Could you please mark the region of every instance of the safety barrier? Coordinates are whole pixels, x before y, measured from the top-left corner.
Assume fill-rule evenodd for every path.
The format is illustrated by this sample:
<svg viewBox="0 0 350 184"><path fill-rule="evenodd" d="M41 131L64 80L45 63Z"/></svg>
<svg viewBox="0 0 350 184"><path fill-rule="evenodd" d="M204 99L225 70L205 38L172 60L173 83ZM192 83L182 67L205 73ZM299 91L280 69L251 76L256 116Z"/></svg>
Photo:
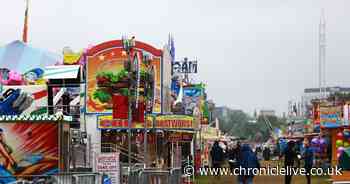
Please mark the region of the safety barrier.
<svg viewBox="0 0 350 184"><path fill-rule="evenodd" d="M182 179L182 169L180 168L174 168L170 170L170 183L173 184L181 184L182 182L181 177Z"/></svg>
<svg viewBox="0 0 350 184"><path fill-rule="evenodd" d="M59 173L61 174L49 175L26 175L4 176L0 176L0 183L13 184L100 184L102 181L102 175L98 173Z"/></svg>
<svg viewBox="0 0 350 184"><path fill-rule="evenodd" d="M145 170L141 171L139 179L140 180L139 182L143 184L170 184L170 175L169 171L165 170L155 169L143 169Z"/></svg>
<svg viewBox="0 0 350 184"><path fill-rule="evenodd" d="M168 170L164 170L156 168L136 168L130 170L128 180L128 184L181 184L181 177L182 175L181 168L175 168Z"/></svg>

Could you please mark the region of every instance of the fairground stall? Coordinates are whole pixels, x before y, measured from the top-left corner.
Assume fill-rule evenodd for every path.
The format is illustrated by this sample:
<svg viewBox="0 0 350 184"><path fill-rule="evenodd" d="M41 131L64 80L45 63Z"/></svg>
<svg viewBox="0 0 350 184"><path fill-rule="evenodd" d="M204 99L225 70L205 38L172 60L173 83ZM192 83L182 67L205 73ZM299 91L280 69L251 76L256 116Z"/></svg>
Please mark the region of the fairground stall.
<svg viewBox="0 0 350 184"><path fill-rule="evenodd" d="M316 149L316 155L319 159L319 163L325 162L329 162L332 167L338 166L343 168L343 176L337 176L333 175L332 178L335 181L344 181L344 178L350 179L350 169L348 163L350 162L349 157L350 141L349 118L349 107L348 103L340 101L324 101L320 103L314 102L314 117L316 130L319 128L320 136L312 139L311 143ZM319 164L318 162L315 163Z"/></svg>
<svg viewBox="0 0 350 184"><path fill-rule="evenodd" d="M218 128L214 127L206 126L202 126L201 133L201 139L203 150L202 148L201 155L201 159L202 163L201 166L204 167L209 167L210 165L210 151L212 146L214 142L215 141L219 140L221 136L220 134L220 130Z"/></svg>
<svg viewBox="0 0 350 184"><path fill-rule="evenodd" d="M0 48L0 66L5 67L0 69L0 90L1 94L0 103L0 111L1 157L1 170L0 183L7 183L19 180L28 180L33 181L33 176L39 177L44 175L48 176L55 175L62 173L68 173L75 165L74 159L76 154L74 151L73 142L84 142L71 134L75 123L80 125L79 120L74 119L67 109L72 109L68 101L68 106L63 107L58 104L63 102L61 98L57 98L57 103L54 107L51 103L55 98L50 88L50 71L45 67L54 66L63 66L63 56L36 48L20 41L16 41ZM73 71L69 68L68 73L73 73L73 75L66 76L67 70L59 70L60 75L59 79L71 78L76 79L80 82L79 74L80 66L76 66ZM85 158L85 152L80 158ZM71 84L66 81L66 86ZM79 99L77 103L79 105Z"/></svg>
<svg viewBox="0 0 350 184"><path fill-rule="evenodd" d="M115 40L102 43L90 48L87 52L86 59L86 111L88 128L90 132L96 132L97 137L92 138L99 150L95 150L96 153L113 152L120 152L121 163L132 163L143 162L147 165L151 165L152 149L156 140L155 137L156 132L152 132L153 126L153 114L160 114L162 111L162 50L157 49L150 45L142 42L136 41L134 38L130 39L123 38L122 40ZM147 141L148 148L144 146ZM93 129L96 124L98 129Z"/></svg>

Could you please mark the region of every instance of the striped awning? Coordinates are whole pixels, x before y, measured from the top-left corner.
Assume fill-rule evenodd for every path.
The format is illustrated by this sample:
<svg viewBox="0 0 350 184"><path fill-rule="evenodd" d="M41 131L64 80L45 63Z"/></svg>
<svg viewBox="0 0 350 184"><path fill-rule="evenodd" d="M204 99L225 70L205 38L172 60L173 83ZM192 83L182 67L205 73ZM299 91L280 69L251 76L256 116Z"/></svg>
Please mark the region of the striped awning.
<svg viewBox="0 0 350 184"><path fill-rule="evenodd" d="M45 68L44 77L44 79L74 79L78 77L79 69L80 69L80 65L61 65L57 66L50 66Z"/></svg>

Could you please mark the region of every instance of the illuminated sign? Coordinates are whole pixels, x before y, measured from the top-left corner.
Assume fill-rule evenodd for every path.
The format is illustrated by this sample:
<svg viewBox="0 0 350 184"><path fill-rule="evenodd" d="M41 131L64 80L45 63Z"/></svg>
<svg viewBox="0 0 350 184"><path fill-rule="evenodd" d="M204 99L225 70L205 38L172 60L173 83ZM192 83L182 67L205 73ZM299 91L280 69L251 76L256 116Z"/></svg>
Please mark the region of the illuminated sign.
<svg viewBox="0 0 350 184"><path fill-rule="evenodd" d="M104 129L123 128L128 128L128 120L126 119L113 119L113 116L111 115L103 115L98 117L98 128L100 129ZM131 127L132 128L144 128L144 123L136 122L132 122ZM146 119L147 127L151 129L153 121L152 123L153 118L151 116L147 116Z"/></svg>
<svg viewBox="0 0 350 184"><path fill-rule="evenodd" d="M320 110L320 121L321 125L330 124L339 124L341 123L341 119L342 107L340 106L330 106L322 107L321 105Z"/></svg>
<svg viewBox="0 0 350 184"><path fill-rule="evenodd" d="M155 126L155 128L194 128L194 118L190 116L182 115L162 115L156 117Z"/></svg>

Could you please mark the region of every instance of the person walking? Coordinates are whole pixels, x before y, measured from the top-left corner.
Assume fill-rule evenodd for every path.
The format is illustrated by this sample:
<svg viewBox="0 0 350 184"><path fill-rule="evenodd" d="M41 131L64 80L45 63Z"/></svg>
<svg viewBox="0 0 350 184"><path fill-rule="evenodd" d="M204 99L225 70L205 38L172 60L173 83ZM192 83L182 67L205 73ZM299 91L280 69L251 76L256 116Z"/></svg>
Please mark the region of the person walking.
<svg viewBox="0 0 350 184"><path fill-rule="evenodd" d="M302 159L304 159L304 167L307 174L306 175L307 180L307 184L311 184L311 170L313 166L314 155L313 150L310 146L309 140L305 139L304 144L305 149L303 153Z"/></svg>
<svg viewBox="0 0 350 184"><path fill-rule="evenodd" d="M210 153L211 155L212 163L212 167L215 168L220 168L222 163L224 159L224 154L223 149L219 146L219 142L217 141L215 141L212 148Z"/></svg>
<svg viewBox="0 0 350 184"><path fill-rule="evenodd" d="M270 160L271 152L270 148L267 146L266 146L263 151L263 156L265 161L269 161Z"/></svg>
<svg viewBox="0 0 350 184"><path fill-rule="evenodd" d="M245 170L247 172L243 172L241 176L240 174L238 177L238 183L241 184L253 184L253 181L254 175L252 170L257 168L259 169L260 168L260 164L256 155L248 144L244 144L241 149L239 158L238 163L239 163L239 167Z"/></svg>
<svg viewBox="0 0 350 184"><path fill-rule="evenodd" d="M293 141L289 141L287 145L287 147L283 152L283 156L285 157L284 164L286 170L291 170L288 168L290 168L294 167L294 163L296 159L297 155L295 151L295 142ZM285 176L285 184L291 184L292 176L293 176L292 173L287 172Z"/></svg>

